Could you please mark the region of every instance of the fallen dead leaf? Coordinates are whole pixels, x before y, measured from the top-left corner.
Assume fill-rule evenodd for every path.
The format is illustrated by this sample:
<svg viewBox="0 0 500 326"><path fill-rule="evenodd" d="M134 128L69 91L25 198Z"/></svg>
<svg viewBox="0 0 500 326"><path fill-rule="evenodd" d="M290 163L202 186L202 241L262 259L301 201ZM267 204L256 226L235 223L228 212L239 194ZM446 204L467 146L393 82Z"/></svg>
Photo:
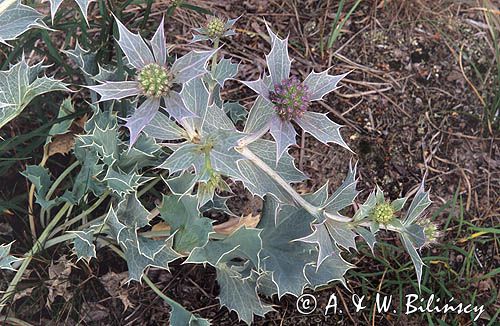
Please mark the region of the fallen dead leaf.
<svg viewBox="0 0 500 326"><path fill-rule="evenodd" d="M64 133L66 134L62 134L53 136L51 141L48 145L48 155L49 157L59 153L65 155L63 154L68 154L73 147L74 147L75 141L75 135L71 133Z"/></svg>
<svg viewBox="0 0 500 326"><path fill-rule="evenodd" d="M81 308L81 312L83 320L87 323L93 323L101 321L109 316L109 309L98 303L94 302L84 302Z"/></svg>
<svg viewBox="0 0 500 326"><path fill-rule="evenodd" d="M162 231L167 231L171 230L171 228L167 223L163 222L159 222L158 224L153 225L151 230L155 232ZM160 240L164 238L162 237L152 237L152 239L156 240Z"/></svg>
<svg viewBox="0 0 500 326"><path fill-rule="evenodd" d="M128 297L128 290L122 287L124 283L126 283L128 276L128 272L119 273L109 272L108 273L100 277L99 276L99 280L111 297L116 298L120 300L124 306L124 312L129 308L134 308L134 305L130 301Z"/></svg>
<svg viewBox="0 0 500 326"><path fill-rule="evenodd" d="M49 292L48 291L47 299L46 303L48 308L51 309L51 305L54 301L57 296L62 296L67 302L72 296L70 289L69 291L70 283L68 279L73 267L75 267L74 263L69 262L65 256L61 256L56 263L52 262L50 267L48 268L49 280L45 281Z"/></svg>
<svg viewBox="0 0 500 326"><path fill-rule="evenodd" d="M225 222L218 225L214 226L214 231L220 234L229 235L242 226L249 228L255 228L260 220L260 214L254 215L249 213L248 215L235 218L232 218Z"/></svg>

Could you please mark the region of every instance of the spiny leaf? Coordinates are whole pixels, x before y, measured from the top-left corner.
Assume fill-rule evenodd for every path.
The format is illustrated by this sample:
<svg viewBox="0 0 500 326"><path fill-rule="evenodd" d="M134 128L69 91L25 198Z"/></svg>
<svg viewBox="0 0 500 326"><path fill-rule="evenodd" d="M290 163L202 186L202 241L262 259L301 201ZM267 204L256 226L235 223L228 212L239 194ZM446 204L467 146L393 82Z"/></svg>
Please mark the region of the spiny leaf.
<svg viewBox="0 0 500 326"><path fill-rule="evenodd" d="M424 182L423 180L417 192L414 197L406 215L402 223L406 226L411 225L423 212L432 202L429 198L429 192L426 192L424 188Z"/></svg>
<svg viewBox="0 0 500 326"><path fill-rule="evenodd" d="M327 94L338 88L337 85L347 74L338 75L334 76L328 74L328 69L320 73L316 73L312 71L305 80L303 84L307 85L309 90L311 94L311 101L321 100Z"/></svg>
<svg viewBox="0 0 500 326"><path fill-rule="evenodd" d="M249 259L256 268L259 269L259 253L262 247L262 242L260 236L261 230L243 227L241 227L227 237L219 241L215 240L211 240L202 247L195 248L190 254L185 263L196 263L209 264L216 267L221 263L228 262L234 258Z"/></svg>
<svg viewBox="0 0 500 326"><path fill-rule="evenodd" d="M129 62L132 66L138 69L142 68L148 64L155 62L154 58L149 48L142 37L140 35L130 32L115 16L115 20L119 30L119 38L118 43L120 47L123 51Z"/></svg>
<svg viewBox="0 0 500 326"><path fill-rule="evenodd" d="M356 189L357 182L356 177L356 166L353 167L350 162L348 174L340 187L330 196L326 202L322 207L326 212L336 214L341 210L351 205L358 194L359 193Z"/></svg>
<svg viewBox="0 0 500 326"><path fill-rule="evenodd" d="M185 134L183 130L173 121L166 115L160 111L154 117L151 121L143 130L144 133L159 140L174 140L181 139L185 138Z"/></svg>
<svg viewBox="0 0 500 326"><path fill-rule="evenodd" d="M65 54L74 61L81 70L89 77L93 76L98 74L98 65L96 61L96 54L89 50L86 50L81 47L78 41L77 41L74 49L64 51ZM87 80L93 82L90 78Z"/></svg>
<svg viewBox="0 0 500 326"><path fill-rule="evenodd" d="M80 9L85 20L88 23L87 15L88 9L90 2L95 1L93 0L74 0L77 4ZM54 21L54 18L56 13L60 6L63 1L64 0L49 0L50 2L50 8L52 21Z"/></svg>
<svg viewBox="0 0 500 326"><path fill-rule="evenodd" d="M183 101L186 106L198 117L192 118L192 122L195 129L200 130L201 122L201 117L205 116L207 109L208 111L209 94L208 90L203 82L201 78L194 78L189 81L183 84L182 90L180 94Z"/></svg>
<svg viewBox="0 0 500 326"><path fill-rule="evenodd" d="M344 147L349 150L351 149L348 146L344 141L341 136L340 131L341 126L332 121L324 114L314 112L306 111L302 117L294 119L298 125L305 131L309 133L318 140L325 144L332 142Z"/></svg>
<svg viewBox="0 0 500 326"><path fill-rule="evenodd" d="M166 57L168 56L168 52L167 47L165 42L164 27L164 16L162 19L150 43L153 51L152 51L157 63L162 66L166 64Z"/></svg>
<svg viewBox="0 0 500 326"><path fill-rule="evenodd" d="M401 233L400 235L404 245L415 267L417 278L419 289L420 287L422 274L423 262L413 244L409 238L405 233Z"/></svg>
<svg viewBox="0 0 500 326"><path fill-rule="evenodd" d="M260 253L261 261L264 270L272 273L272 278L278 289L278 296L281 297L287 293L299 296L304 288L309 283L304 274L305 266L312 263L315 259L311 252L314 247L308 244L298 241L293 240L305 237L311 233L310 223L315 219L303 209L299 209L289 206L285 206L277 213L277 201L270 197L266 197L264 204L261 221L257 227L263 229L261 234L262 242L262 249ZM274 226L275 220L279 220L279 224ZM274 215L280 214L279 219Z"/></svg>
<svg viewBox="0 0 500 326"><path fill-rule="evenodd" d="M207 72L206 67L207 62L218 49L213 50L205 51L192 51L187 54L176 60L172 66L171 71L174 76L173 82L178 83L184 83Z"/></svg>
<svg viewBox="0 0 500 326"><path fill-rule="evenodd" d="M374 246L376 242L375 234L370 230L368 230L363 227L359 227L355 228L355 230L367 243L369 246L372 252L373 254L374 252Z"/></svg>
<svg viewBox="0 0 500 326"><path fill-rule="evenodd" d="M227 102L223 104L223 108L226 114L229 115L230 119L235 123L239 122L240 121L245 121L246 116L247 117L248 113L244 106L243 106L237 102Z"/></svg>
<svg viewBox="0 0 500 326"><path fill-rule="evenodd" d="M222 58L218 63L216 67L215 71L212 76L213 79L216 80L220 87L223 87L226 80L234 78L237 74L238 70L238 64L235 64L231 63L231 59L226 59Z"/></svg>
<svg viewBox="0 0 500 326"><path fill-rule="evenodd" d="M24 259L13 257L15 256L10 255L11 246L13 242L12 242L8 244L1 244L0 247L0 270L3 269L15 271L15 270L12 265L17 262L22 260Z"/></svg>
<svg viewBox="0 0 500 326"><path fill-rule="evenodd" d="M101 84L93 86L88 86L86 87L98 93L102 97L98 100L101 102L115 99L116 100L132 96L140 95L141 91L139 87L139 83L136 81L117 81L115 82L111 81L107 81Z"/></svg>
<svg viewBox="0 0 500 326"><path fill-rule="evenodd" d="M242 83L254 91L259 95L268 101L269 101L269 87L262 78L257 79L259 80L251 81L241 81Z"/></svg>
<svg viewBox="0 0 500 326"><path fill-rule="evenodd" d="M130 227L137 229L145 226L149 224L149 212L142 204L137 197L137 193L133 193L128 195L118 204L117 215L121 222Z"/></svg>
<svg viewBox="0 0 500 326"><path fill-rule="evenodd" d="M291 61L288 54L288 37L283 40L277 37L266 23L266 27L271 39L271 45L272 45L270 53L266 56L266 60L269 71L273 84L280 84L283 80L288 79L290 73Z"/></svg>
<svg viewBox="0 0 500 326"><path fill-rule="evenodd" d="M365 202L359 208L356 212L353 218L356 221L362 220L366 217L368 217L370 213L373 209L377 203L376 195L376 191L374 189L369 195Z"/></svg>
<svg viewBox="0 0 500 326"><path fill-rule="evenodd" d="M88 261L92 258L96 258L96 250L94 242L94 228L88 228L83 231L67 231L76 235L73 241L73 246L77 256L77 260L83 259Z"/></svg>
<svg viewBox="0 0 500 326"><path fill-rule="evenodd" d="M36 193L35 194L36 202L43 208L48 209L56 205L59 201L58 199L48 200L46 198L47 193L52 183L51 177L50 177L48 169L45 168L38 165L30 165L26 167L26 170L22 174L31 181L35 186Z"/></svg>
<svg viewBox="0 0 500 326"><path fill-rule="evenodd" d="M20 62L11 67L8 71L0 71L0 128L19 115L34 98L45 93L56 91L70 91L65 84L58 80L44 76L45 77L38 77L39 73L45 69L39 64L33 66L29 66L23 57Z"/></svg>
<svg viewBox="0 0 500 326"><path fill-rule="evenodd" d="M254 103L251 109L243 131L244 133L251 134L255 133L261 130L268 124L270 120L275 114L272 103L261 96L259 96Z"/></svg>
<svg viewBox="0 0 500 326"><path fill-rule="evenodd" d="M15 0L16 1L11 1L9 6L9 1L5 1L5 3L0 4L1 9L0 12L0 43L7 44L6 41L13 40L31 28L36 28L49 29L42 20L44 15L38 12L34 9L28 6L21 4L21 1Z"/></svg>
<svg viewBox="0 0 500 326"><path fill-rule="evenodd" d="M309 281L309 286L315 289L321 286L328 284L333 281L341 281L345 285L346 285L344 277L345 273L354 266L343 259L338 252L333 252L321 265L318 269L315 265L306 265L305 272L306 276Z"/></svg>
<svg viewBox="0 0 500 326"><path fill-rule="evenodd" d="M138 187L149 180L149 178L142 177L142 176L134 172L126 173L117 169L113 167L109 167L106 174L101 181L106 182L108 188L119 195L121 197L129 194L136 191Z"/></svg>
<svg viewBox="0 0 500 326"><path fill-rule="evenodd" d="M162 219L175 231L174 242L174 247L177 251L182 253L189 252L195 248L204 246L207 243L209 234L213 232L212 224L212 220L201 216L198 207L197 199L195 196L187 195L181 197L176 195L165 196L164 194L162 205L158 208Z"/></svg>
<svg viewBox="0 0 500 326"><path fill-rule="evenodd" d="M160 98L147 98L135 111L131 117L127 118L125 126L130 130L130 136L129 147L132 147L137 140L139 136L141 131L148 125L158 112L160 105Z"/></svg>
<svg viewBox="0 0 500 326"><path fill-rule="evenodd" d="M231 311L235 311L238 315L238 318L249 324L253 321L253 315L265 316L265 314L275 310L269 305L263 304L256 291L256 281L251 278L244 278L236 271L226 264L219 264L217 267L217 281L220 287L220 293L218 298L221 304L226 307Z"/></svg>
<svg viewBox="0 0 500 326"><path fill-rule="evenodd" d="M163 169L167 169L170 173L174 173L178 171L186 170L192 166L202 166L204 162L204 155L200 149L200 145L196 144L186 143L174 151L158 168Z"/></svg>
<svg viewBox="0 0 500 326"><path fill-rule="evenodd" d="M273 137L275 141L276 145L277 160L286 152L289 147L296 144L296 132L291 122L282 120L277 115L273 116L271 121L270 132Z"/></svg>
<svg viewBox="0 0 500 326"><path fill-rule="evenodd" d="M81 136L79 136L81 143L79 146L82 148L86 148L90 150L95 152L102 161L109 166L114 164L119 158L119 152L120 154L118 139L118 135L117 124L112 127L107 126L102 130L100 126L96 125L94 129L91 132Z"/></svg>
<svg viewBox="0 0 500 326"><path fill-rule="evenodd" d="M144 271L147 267L152 266L168 270L168 264L179 258L181 256L172 249L173 241L173 235L164 242L158 241L150 244L156 247L154 248L148 248L147 252L156 252L154 259L149 258L142 254L137 245L129 242L124 250L125 256L127 262L129 277L129 282L132 280L140 281L144 273ZM158 248L162 248L158 252Z"/></svg>

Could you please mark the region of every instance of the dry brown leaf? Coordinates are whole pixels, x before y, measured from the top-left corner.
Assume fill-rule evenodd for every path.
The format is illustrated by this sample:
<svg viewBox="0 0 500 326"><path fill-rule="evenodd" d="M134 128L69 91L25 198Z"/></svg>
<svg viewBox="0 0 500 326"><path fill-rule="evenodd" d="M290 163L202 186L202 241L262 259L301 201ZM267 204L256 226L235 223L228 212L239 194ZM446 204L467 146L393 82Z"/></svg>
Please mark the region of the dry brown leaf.
<svg viewBox="0 0 500 326"><path fill-rule="evenodd" d="M96 324L96 322L100 322L107 318L110 314L109 309L102 305L96 302L84 302L81 308L81 312L83 319L86 323L91 323ZM98 323L101 324L103 323Z"/></svg>
<svg viewBox="0 0 500 326"><path fill-rule="evenodd" d="M160 231L167 231L171 230L171 228L167 223L163 222L159 222L158 224L153 225L151 231L157 232ZM164 238L160 237L152 237L152 239L156 240L160 240Z"/></svg>
<svg viewBox="0 0 500 326"><path fill-rule="evenodd" d="M48 155L49 157L59 153L64 155L65 154L69 153L72 148L74 147L75 141L75 135L71 133L64 133L66 134L62 134L53 136L51 141L48 145Z"/></svg>
<svg viewBox="0 0 500 326"><path fill-rule="evenodd" d="M99 276L99 280L111 297L116 298L120 300L124 306L124 312L129 308L134 308L134 305L130 301L128 297L128 290L122 287L127 281L128 277L128 272L116 273L112 272L108 272L108 273L100 277Z"/></svg>
<svg viewBox="0 0 500 326"><path fill-rule="evenodd" d="M235 218L232 218L225 222L218 225L214 226L214 231L220 234L229 235L242 226L249 228L255 228L260 220L260 214L252 215L254 214L248 214L248 215Z"/></svg>
<svg viewBox="0 0 500 326"><path fill-rule="evenodd" d="M24 289L16 292L13 298L13 302L15 302L20 299L26 297L31 296L32 293L34 289L34 287L31 287Z"/></svg>
<svg viewBox="0 0 500 326"><path fill-rule="evenodd" d="M67 302L72 296L71 292L69 289L70 285L69 279L72 269L75 265L67 260L66 256L61 256L56 263L52 262L50 267L48 268L49 280L45 281L48 289L47 301L46 303L48 308L51 309L51 305L54 301L57 296L62 296Z"/></svg>
<svg viewBox="0 0 500 326"><path fill-rule="evenodd" d="M84 114L82 117L78 118L73 121L73 125L74 125L79 128L79 129L84 130L84 126L88 119L88 114Z"/></svg>

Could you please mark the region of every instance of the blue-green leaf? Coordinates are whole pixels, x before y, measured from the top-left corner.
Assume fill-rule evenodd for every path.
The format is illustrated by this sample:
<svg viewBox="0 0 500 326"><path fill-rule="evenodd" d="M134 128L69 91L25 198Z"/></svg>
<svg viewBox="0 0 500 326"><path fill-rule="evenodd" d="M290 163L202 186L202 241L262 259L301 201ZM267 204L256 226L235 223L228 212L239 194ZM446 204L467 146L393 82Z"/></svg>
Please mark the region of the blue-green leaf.
<svg viewBox="0 0 500 326"><path fill-rule="evenodd" d="M49 170L45 168L38 165L30 165L26 167L26 170L22 173L35 187L36 192L35 194L36 202L43 208L48 209L56 205L59 200L55 199L51 200L47 200L46 196L49 189L52 184L51 178L49 174Z"/></svg>
<svg viewBox="0 0 500 326"><path fill-rule="evenodd" d="M93 86L85 86L98 94L102 97L98 101L101 102L111 100L117 100L122 99L127 97L139 95L141 91L139 87L139 83L136 81L107 81L101 84Z"/></svg>
<svg viewBox="0 0 500 326"><path fill-rule="evenodd" d="M8 1L9 0L0 3L0 43L8 44L5 41L13 40L31 28L37 28L48 29L43 20L44 15L38 12L34 9L28 6L21 4L20 0Z"/></svg>
<svg viewBox="0 0 500 326"><path fill-rule="evenodd" d="M220 293L218 297L220 303L231 311L235 311L238 315L238 319L250 324L253 320L253 315L264 316L265 314L274 310L270 305L264 304L258 296L256 290L256 281L252 278L243 278L240 273L224 263L217 266L217 281L220 287Z"/></svg>
<svg viewBox="0 0 500 326"><path fill-rule="evenodd" d="M332 121L324 114L314 112L306 111L303 116L295 119L298 125L305 131L309 133L318 140L325 144L332 142L337 144L351 151L348 146L342 138L340 131L341 126Z"/></svg>
<svg viewBox="0 0 500 326"><path fill-rule="evenodd" d="M259 253L262 247L262 242L260 236L261 230L241 227L222 240L211 240L202 247L195 248L190 254L185 263L196 263L209 264L216 267L221 263L227 262L235 258L245 259L249 259L256 268L259 268Z"/></svg>
<svg viewBox="0 0 500 326"><path fill-rule="evenodd" d="M419 287L420 287L422 274L423 262L412 242L408 236L408 235L404 233L400 233L401 238L406 249L415 267Z"/></svg>
<svg viewBox="0 0 500 326"><path fill-rule="evenodd" d="M14 267L12 266L17 262L21 261L24 259L13 257L15 256L10 255L10 253L12 242L8 244L1 244L0 247L0 270L3 269L15 271Z"/></svg>
<svg viewBox="0 0 500 326"><path fill-rule="evenodd" d="M182 171L187 169L193 166L199 166L203 165L204 159L204 153L200 150L200 146L197 144L186 143L174 151L158 168L165 169L169 170L170 173L174 173L178 171Z"/></svg>
<svg viewBox="0 0 500 326"><path fill-rule="evenodd" d="M410 207L402 223L406 226L411 225L423 212L432 202L429 198L429 192L426 192L424 188L424 182L423 180L420 186L411 203Z"/></svg>
<svg viewBox="0 0 500 326"><path fill-rule="evenodd" d="M129 62L134 68L140 69L148 64L156 62L155 61L151 51L144 40L139 34L135 34L131 32L115 17L115 20L119 30L119 38L118 43L120 47L123 51Z"/></svg>
<svg viewBox="0 0 500 326"><path fill-rule="evenodd" d="M291 62L290 58L288 54L288 37L283 40L277 37L266 23L266 27L271 39L271 49L270 53L266 56L266 60L268 68L271 78L273 84L281 84L281 82L289 77L290 73Z"/></svg>
<svg viewBox="0 0 500 326"><path fill-rule="evenodd" d="M320 73L316 73L312 71L305 80L303 84L307 85L309 90L311 94L311 101L321 100L327 94L338 88L337 85L347 74L337 75L329 75L327 70Z"/></svg>
<svg viewBox="0 0 500 326"><path fill-rule="evenodd" d="M207 243L209 234L213 232L212 224L212 220L201 216L198 207L198 202L196 196L187 195L183 196L173 195L168 196L164 195L162 205L158 207L162 219L171 227L174 232L174 249L182 253L189 252L195 248L204 246Z"/></svg>
<svg viewBox="0 0 500 326"><path fill-rule="evenodd" d="M174 77L173 82L178 83L184 83L198 76L202 75L207 72L206 67L208 60L219 50L217 49L213 50L205 51L192 51L176 60L172 66L171 71Z"/></svg>
<svg viewBox="0 0 500 326"><path fill-rule="evenodd" d="M223 87L226 80L234 78L237 74L238 70L238 64L235 64L231 63L231 59L226 59L222 58L218 63L216 67L215 71L212 75L212 78L217 81L217 83L221 86L219 87Z"/></svg>
<svg viewBox="0 0 500 326"><path fill-rule="evenodd" d="M151 121L143 130L144 133L156 139L161 140L175 140L182 139L186 137L185 132L172 120L166 115L160 111L154 117Z"/></svg>
<svg viewBox="0 0 500 326"><path fill-rule="evenodd" d="M0 128L20 114L35 97L49 92L58 91L70 91L65 84L58 80L46 76L38 77L39 73L45 69L39 64L33 66L29 66L23 57L20 62L14 65L7 71L0 71Z"/></svg>
<svg viewBox="0 0 500 326"><path fill-rule="evenodd" d="M82 231L68 231L68 233L72 233L76 235L73 241L73 246L75 251L77 255L77 260L84 259L88 261L92 258L96 258L96 250L94 242L94 228L89 228Z"/></svg>
<svg viewBox="0 0 500 326"><path fill-rule="evenodd" d="M251 109L243 131L244 133L251 134L258 132L264 128L268 125L270 120L275 114L272 103L261 96L258 96Z"/></svg>

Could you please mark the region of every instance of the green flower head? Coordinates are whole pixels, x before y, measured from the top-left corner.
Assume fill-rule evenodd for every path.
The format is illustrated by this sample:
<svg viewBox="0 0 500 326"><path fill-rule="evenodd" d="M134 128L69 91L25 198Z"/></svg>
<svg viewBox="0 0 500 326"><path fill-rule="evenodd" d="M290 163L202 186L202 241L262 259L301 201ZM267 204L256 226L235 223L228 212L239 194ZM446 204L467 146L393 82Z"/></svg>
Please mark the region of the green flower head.
<svg viewBox="0 0 500 326"><path fill-rule="evenodd" d="M206 28L207 30L207 35L212 39L221 38L223 35L225 31L225 22L221 19L217 17L214 17L208 21Z"/></svg>
<svg viewBox="0 0 500 326"><path fill-rule="evenodd" d="M387 224L393 220L394 216L394 208L392 207L390 203L384 202L376 205L373 209L371 213L371 216L374 221L378 223L386 225Z"/></svg>
<svg viewBox="0 0 500 326"><path fill-rule="evenodd" d="M152 63L143 67L138 74L137 79L140 87L144 95L150 97L159 97L167 95L172 86L171 79L172 79L167 68L160 65L156 63Z"/></svg>

